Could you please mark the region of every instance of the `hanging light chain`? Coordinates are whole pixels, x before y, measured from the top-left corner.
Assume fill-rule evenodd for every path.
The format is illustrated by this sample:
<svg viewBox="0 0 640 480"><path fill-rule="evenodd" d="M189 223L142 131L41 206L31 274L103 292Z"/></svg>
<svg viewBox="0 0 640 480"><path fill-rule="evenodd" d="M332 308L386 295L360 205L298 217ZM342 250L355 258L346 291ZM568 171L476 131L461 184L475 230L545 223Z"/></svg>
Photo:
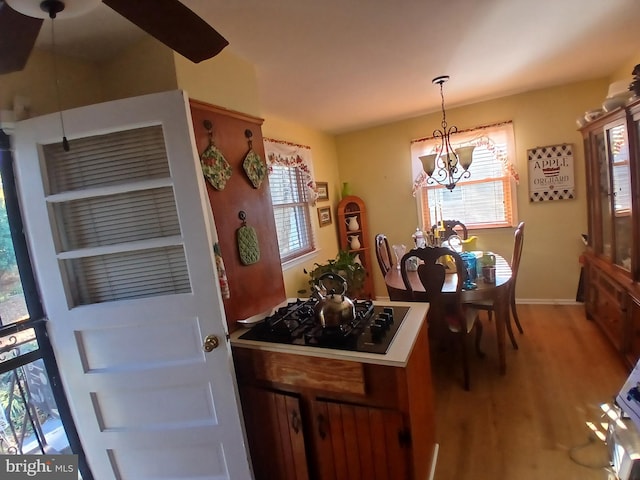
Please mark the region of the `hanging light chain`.
<svg viewBox="0 0 640 480"><path fill-rule="evenodd" d="M69 152L70 148L66 135L64 121L62 111L60 89L57 64L57 57L55 37L55 23L56 12L50 9L49 14L51 21L51 39L52 47L53 65L55 85L56 97L58 107L62 133L63 137L62 140L62 145L65 152Z"/></svg>
<svg viewBox="0 0 640 480"><path fill-rule="evenodd" d="M447 128L446 116L445 105L445 103L443 91L443 85L444 81L440 81L439 83L440 87L441 103L442 113L442 120L441 124L444 132Z"/></svg>

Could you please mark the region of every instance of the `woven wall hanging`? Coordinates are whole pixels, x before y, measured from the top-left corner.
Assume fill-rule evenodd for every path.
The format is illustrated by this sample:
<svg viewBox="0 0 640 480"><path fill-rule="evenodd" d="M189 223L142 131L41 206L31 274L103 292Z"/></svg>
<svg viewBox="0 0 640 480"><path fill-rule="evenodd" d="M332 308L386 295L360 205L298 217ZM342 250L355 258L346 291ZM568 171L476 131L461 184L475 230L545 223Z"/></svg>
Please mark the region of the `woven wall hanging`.
<svg viewBox="0 0 640 480"><path fill-rule="evenodd" d="M242 264L247 265L253 264L259 261L260 257L260 252L258 239L256 231L254 228L246 224L246 213L240 210L239 217L242 221L242 226L237 231L237 242L240 259Z"/></svg>
<svg viewBox="0 0 640 480"><path fill-rule="evenodd" d="M201 167L204 175L208 182L217 190L223 190L228 180L232 174L232 170L230 165L225 158L222 153L215 145L213 139L212 124L209 120L205 120L203 124L208 134L209 143L207 147L200 156L201 162Z"/></svg>

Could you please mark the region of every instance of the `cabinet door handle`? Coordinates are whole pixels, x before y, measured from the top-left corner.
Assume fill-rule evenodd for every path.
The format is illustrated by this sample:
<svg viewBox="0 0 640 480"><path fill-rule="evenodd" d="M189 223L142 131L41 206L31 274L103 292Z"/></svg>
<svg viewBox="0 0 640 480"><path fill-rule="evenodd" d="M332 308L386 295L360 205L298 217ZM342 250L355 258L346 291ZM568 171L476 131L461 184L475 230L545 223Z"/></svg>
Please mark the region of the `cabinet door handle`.
<svg viewBox="0 0 640 480"><path fill-rule="evenodd" d="M326 439L327 433L327 422L325 417L321 414L319 414L317 418L318 422L318 432L322 440Z"/></svg>
<svg viewBox="0 0 640 480"><path fill-rule="evenodd" d="M407 428L403 428L398 431L398 442L401 447L410 447L411 445L411 433L409 429Z"/></svg>
<svg viewBox="0 0 640 480"><path fill-rule="evenodd" d="M300 432L301 423L301 419L297 410L293 410L291 413L291 426L296 435Z"/></svg>

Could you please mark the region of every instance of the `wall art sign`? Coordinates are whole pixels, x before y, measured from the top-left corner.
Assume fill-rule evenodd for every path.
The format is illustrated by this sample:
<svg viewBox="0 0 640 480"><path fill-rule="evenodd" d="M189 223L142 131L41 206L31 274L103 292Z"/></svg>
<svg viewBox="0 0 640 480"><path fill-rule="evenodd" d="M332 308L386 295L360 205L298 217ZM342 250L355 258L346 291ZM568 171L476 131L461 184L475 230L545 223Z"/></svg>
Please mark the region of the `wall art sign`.
<svg viewBox="0 0 640 480"><path fill-rule="evenodd" d="M571 144L561 144L534 148L527 151L530 202L539 202L551 200L575 199L575 183L573 157L573 149Z"/></svg>

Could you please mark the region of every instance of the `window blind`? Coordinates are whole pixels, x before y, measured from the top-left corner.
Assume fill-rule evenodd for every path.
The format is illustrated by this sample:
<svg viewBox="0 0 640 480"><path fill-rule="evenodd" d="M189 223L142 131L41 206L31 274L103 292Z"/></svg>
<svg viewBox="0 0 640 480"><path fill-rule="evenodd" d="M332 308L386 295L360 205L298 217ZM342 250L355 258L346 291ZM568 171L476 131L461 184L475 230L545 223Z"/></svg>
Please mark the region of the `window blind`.
<svg viewBox="0 0 640 480"><path fill-rule="evenodd" d="M186 259L182 243L180 226L165 148L164 138L161 126L154 126L72 140L70 152L64 152L58 143L43 146L47 179L45 187L49 193L51 221L56 227L56 244L71 306L102 302L170 294L187 293L191 291ZM148 180L165 179L166 186L150 186ZM84 192L68 200L54 194L68 194L72 192Z"/></svg>
<svg viewBox="0 0 640 480"><path fill-rule="evenodd" d="M313 250L314 246L308 205L307 188L298 168L280 165L273 165L269 180L280 254L283 263Z"/></svg>

